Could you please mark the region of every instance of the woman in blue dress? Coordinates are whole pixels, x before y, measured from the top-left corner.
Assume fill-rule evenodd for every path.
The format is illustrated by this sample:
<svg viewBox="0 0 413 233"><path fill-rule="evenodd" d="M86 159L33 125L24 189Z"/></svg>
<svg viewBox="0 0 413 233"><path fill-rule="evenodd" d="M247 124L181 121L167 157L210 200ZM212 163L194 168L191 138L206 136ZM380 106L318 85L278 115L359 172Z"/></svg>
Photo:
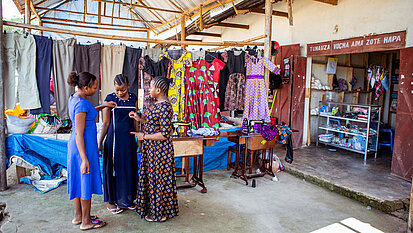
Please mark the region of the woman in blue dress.
<svg viewBox="0 0 413 233"><path fill-rule="evenodd" d="M135 138L131 133L136 131L134 119L129 118L129 111L136 111L137 103L137 98L135 94L128 92L130 85L127 76L121 74L117 74L114 80L114 84L115 92L106 96L105 102L115 102L118 107L111 109L107 108L103 110L103 125L99 143L99 150L103 152L103 175L104 201L107 202L107 208L111 213L116 214L120 213L126 208L133 210L137 207L133 202L136 198L137 190L138 168L137 161L137 146Z"/></svg>
<svg viewBox="0 0 413 233"><path fill-rule="evenodd" d="M99 157L97 141L97 133L96 122L97 112L107 107L116 107L116 103L112 102L106 102L102 105L95 108L86 98L89 96L93 96L97 89L98 82L96 77L90 73L84 72L79 73L73 72L68 76L68 84L74 87L78 87L78 91L71 95L68 102L69 108L69 115L72 122L72 133L68 142L68 155L67 159L68 177L68 192L70 200L74 200L75 215L72 223L76 225L81 224L79 229L84 230L100 228L106 225L106 222L98 219L98 217L90 215L91 203L92 194L102 194L102 184L99 163Z"/></svg>

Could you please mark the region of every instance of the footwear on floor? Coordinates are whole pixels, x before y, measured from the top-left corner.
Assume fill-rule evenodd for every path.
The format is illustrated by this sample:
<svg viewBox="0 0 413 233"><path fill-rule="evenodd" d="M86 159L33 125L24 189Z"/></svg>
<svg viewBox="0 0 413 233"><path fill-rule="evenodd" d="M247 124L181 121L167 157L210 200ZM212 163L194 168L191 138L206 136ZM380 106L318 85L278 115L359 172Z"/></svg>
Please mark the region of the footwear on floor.
<svg viewBox="0 0 413 233"><path fill-rule="evenodd" d="M106 226L106 222L98 219L93 220L91 221L93 225L91 226L93 227L85 228L80 228L81 231L85 231L93 229L98 229L103 227Z"/></svg>
<svg viewBox="0 0 413 233"><path fill-rule="evenodd" d="M72 220L72 224L75 225L79 225L83 222L82 221L78 221ZM95 215L91 215L90 218L92 221L95 220L99 219L97 218L99 217Z"/></svg>
<svg viewBox="0 0 413 233"><path fill-rule="evenodd" d="M124 209L122 209L118 207L114 209L112 209L108 207L107 206L107 210L113 214L118 214L124 211L122 210Z"/></svg>

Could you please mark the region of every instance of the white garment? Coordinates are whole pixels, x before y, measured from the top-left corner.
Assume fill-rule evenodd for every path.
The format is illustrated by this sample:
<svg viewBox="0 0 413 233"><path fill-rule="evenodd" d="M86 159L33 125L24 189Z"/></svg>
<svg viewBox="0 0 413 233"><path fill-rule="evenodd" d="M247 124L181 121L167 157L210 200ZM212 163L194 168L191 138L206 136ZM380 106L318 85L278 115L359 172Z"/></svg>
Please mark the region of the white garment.
<svg viewBox="0 0 413 233"><path fill-rule="evenodd" d="M3 46L4 50L4 68L3 72L5 92L4 94L5 102L5 107L9 109L13 109L16 107L16 103L19 102L22 109L36 109L41 107L36 76L36 43L34 37L31 35L26 36L18 33L9 33L4 36ZM17 71L17 80L16 77L16 69ZM17 88L17 94L16 91L16 86Z"/></svg>

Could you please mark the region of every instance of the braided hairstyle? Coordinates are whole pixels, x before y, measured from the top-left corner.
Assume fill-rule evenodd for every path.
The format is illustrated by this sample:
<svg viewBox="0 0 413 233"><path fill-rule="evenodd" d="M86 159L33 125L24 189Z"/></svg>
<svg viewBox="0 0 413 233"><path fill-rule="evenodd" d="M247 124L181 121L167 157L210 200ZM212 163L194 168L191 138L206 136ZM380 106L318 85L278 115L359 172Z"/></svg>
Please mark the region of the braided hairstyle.
<svg viewBox="0 0 413 233"><path fill-rule="evenodd" d="M167 78L163 76L158 76L154 78L153 77L152 84L153 84L155 88L159 88L165 95L169 95L168 94L169 87L172 81L172 80Z"/></svg>
<svg viewBox="0 0 413 233"><path fill-rule="evenodd" d="M123 84L129 85L129 81L127 76L123 74L119 74L115 76L114 80L114 84L120 86L125 85Z"/></svg>

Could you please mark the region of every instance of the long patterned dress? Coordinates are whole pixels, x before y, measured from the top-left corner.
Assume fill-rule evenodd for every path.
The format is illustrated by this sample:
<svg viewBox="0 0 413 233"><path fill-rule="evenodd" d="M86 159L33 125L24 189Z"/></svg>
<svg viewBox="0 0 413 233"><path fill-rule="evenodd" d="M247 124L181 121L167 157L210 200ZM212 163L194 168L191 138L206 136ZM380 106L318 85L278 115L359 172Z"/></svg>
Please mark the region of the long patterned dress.
<svg viewBox="0 0 413 233"><path fill-rule="evenodd" d="M213 128L218 129L220 120L218 116L218 107L215 101L215 97L213 91L214 87L210 70L210 64L203 59L199 59L193 63L192 67L186 69L185 82L186 80L186 99L187 103L185 111L186 121L192 123L193 128L197 129L202 128Z"/></svg>
<svg viewBox="0 0 413 233"><path fill-rule="evenodd" d="M138 185L137 202L137 212L142 218L149 214L156 221L161 221L162 217L169 219L179 214L176 186L175 171L174 152L171 138L172 130L172 124L171 122L173 113L171 104L168 102L162 102L160 103L155 103L148 113L147 118L148 121L145 125L145 134L151 134L160 133L167 139L162 141L145 140L143 143L141 165Z"/></svg>
<svg viewBox="0 0 413 233"><path fill-rule="evenodd" d="M185 79L184 81L186 67L192 66L191 53L184 51L180 58L177 61L169 56L168 52L165 52L163 56L167 57L171 61L172 67L170 74L170 77L173 81L170 86L168 96L173 108L173 116L172 121L184 121L185 97Z"/></svg>
<svg viewBox="0 0 413 233"><path fill-rule="evenodd" d="M246 73L247 75L245 99L245 106L243 116L244 119L255 120L260 120L264 119L265 122L270 122L270 115L267 102L266 95L266 87L264 79L265 67L272 72L277 74L280 72L280 68L278 67L265 57L260 58L256 58L252 56L247 65L247 69Z"/></svg>

